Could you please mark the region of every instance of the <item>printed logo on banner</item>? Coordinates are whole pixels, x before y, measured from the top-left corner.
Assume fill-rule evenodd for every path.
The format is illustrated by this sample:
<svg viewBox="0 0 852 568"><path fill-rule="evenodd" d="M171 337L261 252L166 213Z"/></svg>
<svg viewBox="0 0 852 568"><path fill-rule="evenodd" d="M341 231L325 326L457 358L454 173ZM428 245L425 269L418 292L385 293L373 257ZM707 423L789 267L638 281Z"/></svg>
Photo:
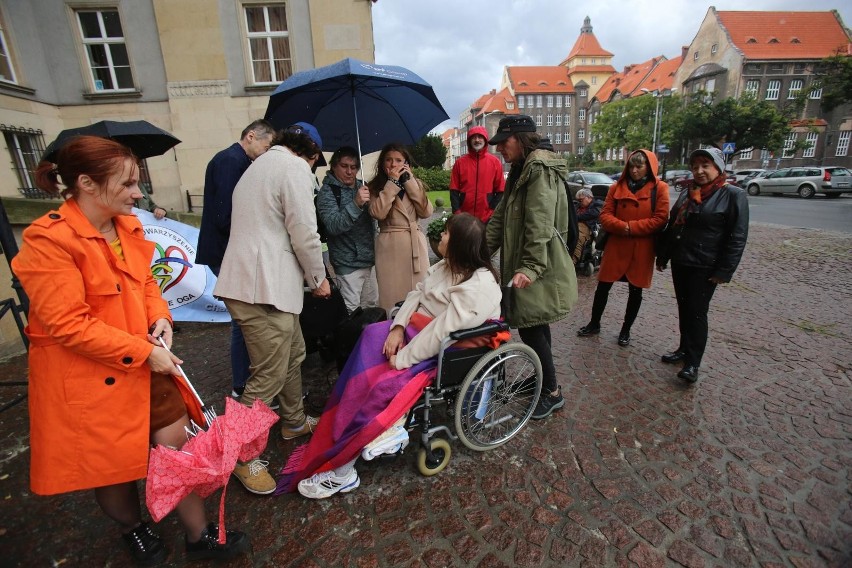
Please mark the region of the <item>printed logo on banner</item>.
<svg viewBox="0 0 852 568"><path fill-rule="evenodd" d="M168 303L170 309L188 305L200 298L204 292L207 284L206 268L202 265L194 264L195 248L180 234L166 227L160 226L144 225L144 230L147 239L155 243L156 247L151 267L153 275L159 286L162 296Z"/></svg>

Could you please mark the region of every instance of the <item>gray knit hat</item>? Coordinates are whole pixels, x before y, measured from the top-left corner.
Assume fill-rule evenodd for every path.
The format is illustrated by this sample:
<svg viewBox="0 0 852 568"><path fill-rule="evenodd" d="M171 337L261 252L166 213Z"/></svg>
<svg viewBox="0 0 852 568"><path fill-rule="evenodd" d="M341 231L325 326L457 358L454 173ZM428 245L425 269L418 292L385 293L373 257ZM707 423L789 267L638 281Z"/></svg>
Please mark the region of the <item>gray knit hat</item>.
<svg viewBox="0 0 852 568"><path fill-rule="evenodd" d="M721 174L726 171L726 163L724 153L718 148L713 147L705 149L699 149L692 152L689 157L690 166L695 157L699 156L703 156L713 161Z"/></svg>

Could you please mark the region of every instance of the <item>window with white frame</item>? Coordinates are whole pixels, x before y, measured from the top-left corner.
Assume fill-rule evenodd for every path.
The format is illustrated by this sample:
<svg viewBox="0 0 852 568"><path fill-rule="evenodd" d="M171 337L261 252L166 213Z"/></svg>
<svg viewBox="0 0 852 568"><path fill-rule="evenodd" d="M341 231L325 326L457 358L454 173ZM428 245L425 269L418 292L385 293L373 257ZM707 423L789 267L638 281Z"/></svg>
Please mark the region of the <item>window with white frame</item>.
<svg viewBox="0 0 852 568"><path fill-rule="evenodd" d="M795 99L802 89L803 85L803 81L800 79L795 79L791 81L788 91L788 99Z"/></svg>
<svg viewBox="0 0 852 568"><path fill-rule="evenodd" d="M523 95L519 95L517 99L518 101L518 108L521 109L525 108L525 98Z"/></svg>
<svg viewBox="0 0 852 568"><path fill-rule="evenodd" d="M583 155L585 151L585 147L583 146L579 146L578 149L578 154Z"/></svg>
<svg viewBox="0 0 852 568"><path fill-rule="evenodd" d="M562 133L560 132L556 132L555 137L555 144L562 144Z"/></svg>
<svg viewBox="0 0 852 568"><path fill-rule="evenodd" d="M111 91L134 90L133 78L118 10L105 8L100 10L81 10L76 12L82 43L84 47L94 92Z"/></svg>
<svg viewBox="0 0 852 568"><path fill-rule="evenodd" d="M619 150L618 157L619 160L624 160L624 148L620 148Z"/></svg>
<svg viewBox="0 0 852 568"><path fill-rule="evenodd" d="M818 84L813 86L816 88L812 88L809 94L809 98L812 99L816 100L821 99L822 91L823 91L822 86L817 83Z"/></svg>
<svg viewBox="0 0 852 568"><path fill-rule="evenodd" d="M543 115L539 114L537 115L536 116L536 125L538 126L542 126L542 116Z"/></svg>
<svg viewBox="0 0 852 568"><path fill-rule="evenodd" d="M815 156L817 142L818 140L818 132L811 132L807 134L805 142L809 145L804 149L802 156L804 158L811 158Z"/></svg>
<svg viewBox="0 0 852 568"><path fill-rule="evenodd" d="M548 113L546 121L547 126L553 126L553 115Z"/></svg>
<svg viewBox="0 0 852 568"><path fill-rule="evenodd" d="M250 58L253 84L276 84L281 82L292 74L292 58L289 40L289 34L285 3L267 5L251 4L245 5L246 35L249 49L248 53Z"/></svg>
<svg viewBox="0 0 852 568"><path fill-rule="evenodd" d="M565 114L564 117L564 124L566 127L570 126L570 116L569 114Z"/></svg>
<svg viewBox="0 0 852 568"><path fill-rule="evenodd" d="M17 82L8 45L4 24L2 18L0 18L0 81L5 81L13 83Z"/></svg>
<svg viewBox="0 0 852 568"><path fill-rule="evenodd" d="M555 98L555 104L556 108L561 108L562 106L562 96L557 95Z"/></svg>
<svg viewBox="0 0 852 568"><path fill-rule="evenodd" d="M794 153L793 148L796 142L797 138L797 133L790 133L786 138L784 143L783 150L783 157L788 158L793 157Z"/></svg>
<svg viewBox="0 0 852 568"><path fill-rule="evenodd" d="M585 88L580 88L579 90L578 88L577 95L580 97L587 97L588 90Z"/></svg>
<svg viewBox="0 0 852 568"><path fill-rule="evenodd" d="M556 114L555 117L555 125L557 126L561 126L562 124L562 115L560 114Z"/></svg>
<svg viewBox="0 0 852 568"><path fill-rule="evenodd" d="M571 108L571 99L570 95L566 95L565 98L565 107L567 108Z"/></svg>
<svg viewBox="0 0 852 568"><path fill-rule="evenodd" d="M592 76L591 79L591 83L592 85L596 85L597 83L597 76Z"/></svg>
<svg viewBox="0 0 852 568"><path fill-rule="evenodd" d="M771 156L771 152L768 149L765 148L761 149L760 158L763 161L769 160Z"/></svg>
<svg viewBox="0 0 852 568"><path fill-rule="evenodd" d="M507 110L513 110L515 107L514 103L510 101L509 100L506 104Z"/></svg>
<svg viewBox="0 0 852 568"><path fill-rule="evenodd" d="M542 108L543 100L543 96L541 95L536 95L536 107L538 108Z"/></svg>
<svg viewBox="0 0 852 568"><path fill-rule="evenodd" d="M550 141L552 145L553 137L552 132L548 131L546 134L546 138Z"/></svg>
<svg viewBox="0 0 852 568"><path fill-rule="evenodd" d="M747 80L744 90L744 94L750 95L754 97L757 97L759 89L760 84L760 80Z"/></svg>
<svg viewBox="0 0 852 568"><path fill-rule="evenodd" d="M852 131L848 130L844 130L839 132L838 141L837 143L835 157L842 157L847 156L850 140L850 134L852 134Z"/></svg>
<svg viewBox="0 0 852 568"><path fill-rule="evenodd" d="M44 141L42 131L11 126L1 125L0 126L6 145L11 157L12 167L16 174L19 183L18 190L23 196L33 198L45 198L50 197L47 193L38 188L35 182L35 171L42 157L44 150Z"/></svg>
<svg viewBox="0 0 852 568"><path fill-rule="evenodd" d="M552 95L548 95L546 98L546 103L548 108L553 108L554 104L554 98Z"/></svg>
<svg viewBox="0 0 852 568"><path fill-rule="evenodd" d="M752 159L753 148L748 148L740 152L740 154L739 159L744 160L748 160Z"/></svg>
<svg viewBox="0 0 852 568"><path fill-rule="evenodd" d="M772 80L768 83L765 100L778 100L781 84L781 80Z"/></svg>
<svg viewBox="0 0 852 568"><path fill-rule="evenodd" d="M585 109L579 109L578 114L578 119L582 121L585 120L586 116L586 112Z"/></svg>
<svg viewBox="0 0 852 568"><path fill-rule="evenodd" d="M585 130L583 129L579 129L578 132L578 139L580 140L584 140L585 138Z"/></svg>

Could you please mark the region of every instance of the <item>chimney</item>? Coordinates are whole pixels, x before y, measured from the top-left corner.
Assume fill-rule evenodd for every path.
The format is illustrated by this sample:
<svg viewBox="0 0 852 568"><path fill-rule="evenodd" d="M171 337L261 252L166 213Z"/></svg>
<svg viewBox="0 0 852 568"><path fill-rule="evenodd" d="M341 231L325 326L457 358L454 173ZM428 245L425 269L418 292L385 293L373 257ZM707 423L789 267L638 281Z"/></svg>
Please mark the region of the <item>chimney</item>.
<svg viewBox="0 0 852 568"><path fill-rule="evenodd" d="M686 59L686 57L690 46L686 45L688 46L682 46L682 50L681 55L682 59L685 63Z"/></svg>
<svg viewBox="0 0 852 568"><path fill-rule="evenodd" d="M496 95L496 89L491 89L490 94L492 95Z"/></svg>

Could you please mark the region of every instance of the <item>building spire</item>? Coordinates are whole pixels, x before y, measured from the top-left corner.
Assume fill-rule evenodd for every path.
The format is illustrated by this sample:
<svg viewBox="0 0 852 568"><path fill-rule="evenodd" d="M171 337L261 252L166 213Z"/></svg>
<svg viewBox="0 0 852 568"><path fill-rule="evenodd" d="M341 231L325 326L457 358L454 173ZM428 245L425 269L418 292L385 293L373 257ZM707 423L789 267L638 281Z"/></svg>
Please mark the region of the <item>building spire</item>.
<svg viewBox="0 0 852 568"><path fill-rule="evenodd" d="M590 22L590 17L586 16L584 20L584 23L580 30L581 34L587 33L589 34L593 33L593 28Z"/></svg>

